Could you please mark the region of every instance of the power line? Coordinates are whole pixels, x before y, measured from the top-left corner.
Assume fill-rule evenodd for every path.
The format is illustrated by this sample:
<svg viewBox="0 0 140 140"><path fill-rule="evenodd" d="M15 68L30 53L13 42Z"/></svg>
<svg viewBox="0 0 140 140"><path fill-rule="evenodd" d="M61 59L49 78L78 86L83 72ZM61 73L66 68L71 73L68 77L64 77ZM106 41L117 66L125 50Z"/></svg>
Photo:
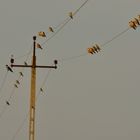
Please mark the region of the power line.
<svg viewBox="0 0 140 140"><path fill-rule="evenodd" d="M123 31L116 35L108 41L101 45L102 47L105 46L110 43L114 40L118 38L129 30L131 28L128 28L124 30Z"/></svg>
<svg viewBox="0 0 140 140"><path fill-rule="evenodd" d="M5 83L8 75L8 71L7 71L4 76L4 77L0 86L0 91L1 95L0 93L0 100L3 94L1 93Z"/></svg>
<svg viewBox="0 0 140 140"><path fill-rule="evenodd" d="M45 41L41 44L42 46L48 42L50 40L58 33L67 25L72 18L69 17L67 18L62 22L63 23L61 26L61 23L56 27L60 27L59 26L61 27L55 32L54 33L50 38L46 39L46 41ZM89 0L86 0L73 14L74 17L80 10ZM46 47L45 46L45 48L46 48Z"/></svg>
<svg viewBox="0 0 140 140"><path fill-rule="evenodd" d="M23 127L25 123L26 122L29 115L29 113L27 113L23 121L20 126L19 126L17 130L13 136L11 140L15 140L16 138L16 137ZM46 75L42 84L42 85L39 87L44 88L45 84L48 79L49 76L51 72L51 70L50 68ZM41 90L39 90L37 96L36 101L38 99L41 92Z"/></svg>

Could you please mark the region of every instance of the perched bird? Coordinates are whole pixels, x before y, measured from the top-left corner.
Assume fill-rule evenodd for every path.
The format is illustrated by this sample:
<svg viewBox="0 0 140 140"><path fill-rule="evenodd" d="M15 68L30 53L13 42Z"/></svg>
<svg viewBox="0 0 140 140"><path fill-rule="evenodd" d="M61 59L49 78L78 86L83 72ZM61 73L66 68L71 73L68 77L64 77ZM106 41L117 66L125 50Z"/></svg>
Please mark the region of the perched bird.
<svg viewBox="0 0 140 140"><path fill-rule="evenodd" d="M95 53L99 51L98 50L94 45L93 48Z"/></svg>
<svg viewBox="0 0 140 140"><path fill-rule="evenodd" d="M133 22L137 25L140 25L139 20L136 18L135 17Z"/></svg>
<svg viewBox="0 0 140 140"><path fill-rule="evenodd" d="M43 90L44 89L40 88L40 91L43 92Z"/></svg>
<svg viewBox="0 0 140 140"><path fill-rule="evenodd" d="M6 103L9 107L10 103L7 101L6 102Z"/></svg>
<svg viewBox="0 0 140 140"><path fill-rule="evenodd" d="M6 64L7 71L13 72L13 70L7 65Z"/></svg>
<svg viewBox="0 0 140 140"><path fill-rule="evenodd" d="M129 24L130 27L136 30L136 26L137 27L134 21L130 21Z"/></svg>
<svg viewBox="0 0 140 140"><path fill-rule="evenodd" d="M28 65L27 62L25 62L23 63L27 66Z"/></svg>
<svg viewBox="0 0 140 140"><path fill-rule="evenodd" d="M49 27L49 31L51 32L55 32L54 31L52 27Z"/></svg>
<svg viewBox="0 0 140 140"><path fill-rule="evenodd" d="M46 36L45 32L41 31L37 34L42 37L46 37Z"/></svg>
<svg viewBox="0 0 140 140"><path fill-rule="evenodd" d="M17 88L19 87L15 84L13 85Z"/></svg>
<svg viewBox="0 0 140 140"><path fill-rule="evenodd" d="M73 13L71 12L70 11L69 16L72 20L73 18Z"/></svg>
<svg viewBox="0 0 140 140"><path fill-rule="evenodd" d="M93 48L89 48L87 49L88 53L93 54L94 53L94 49Z"/></svg>
<svg viewBox="0 0 140 140"><path fill-rule="evenodd" d="M20 84L19 80L16 80L16 83L19 84Z"/></svg>
<svg viewBox="0 0 140 140"><path fill-rule="evenodd" d="M101 49L96 43L95 46L97 49L98 50L100 51Z"/></svg>
<svg viewBox="0 0 140 140"><path fill-rule="evenodd" d="M21 72L19 72L20 76L24 77L23 76L23 73Z"/></svg>
<svg viewBox="0 0 140 140"><path fill-rule="evenodd" d="M37 48L42 49L43 49L39 43L37 43L36 46Z"/></svg>

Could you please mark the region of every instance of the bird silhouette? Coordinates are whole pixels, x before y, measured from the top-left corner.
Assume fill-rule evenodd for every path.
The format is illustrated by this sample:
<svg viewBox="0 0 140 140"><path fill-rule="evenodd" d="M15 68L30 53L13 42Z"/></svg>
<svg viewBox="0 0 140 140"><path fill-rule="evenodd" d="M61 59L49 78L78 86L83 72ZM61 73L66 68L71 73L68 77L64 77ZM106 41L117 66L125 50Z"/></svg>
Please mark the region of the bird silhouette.
<svg viewBox="0 0 140 140"><path fill-rule="evenodd" d="M6 102L6 103L9 107L10 103L7 101Z"/></svg>
<svg viewBox="0 0 140 140"><path fill-rule="evenodd" d="M130 21L129 24L130 27L136 30L136 26L137 27L134 21Z"/></svg>
<svg viewBox="0 0 140 140"><path fill-rule="evenodd" d="M46 36L45 32L41 31L37 34L42 37L46 37Z"/></svg>
<svg viewBox="0 0 140 140"><path fill-rule="evenodd" d="M20 76L24 77L23 76L23 73L21 72L19 72Z"/></svg>
<svg viewBox="0 0 140 140"><path fill-rule="evenodd" d="M7 65L6 64L7 71L13 72L13 70Z"/></svg>
<svg viewBox="0 0 140 140"><path fill-rule="evenodd" d="M73 13L71 12L70 11L69 16L72 20L73 18Z"/></svg>
<svg viewBox="0 0 140 140"><path fill-rule="evenodd" d="M37 43L36 46L37 48L42 49L43 49L39 43Z"/></svg>
<svg viewBox="0 0 140 140"><path fill-rule="evenodd" d="M55 32L54 31L52 27L49 27L49 31L51 32Z"/></svg>

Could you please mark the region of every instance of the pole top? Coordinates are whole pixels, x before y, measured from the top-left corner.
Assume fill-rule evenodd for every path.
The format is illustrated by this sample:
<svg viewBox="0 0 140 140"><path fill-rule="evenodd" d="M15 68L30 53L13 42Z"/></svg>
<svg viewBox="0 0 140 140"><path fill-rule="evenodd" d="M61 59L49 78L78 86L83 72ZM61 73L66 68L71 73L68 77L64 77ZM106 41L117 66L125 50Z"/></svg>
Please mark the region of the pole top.
<svg viewBox="0 0 140 140"><path fill-rule="evenodd" d="M35 41L36 40L36 36L33 36L33 40Z"/></svg>

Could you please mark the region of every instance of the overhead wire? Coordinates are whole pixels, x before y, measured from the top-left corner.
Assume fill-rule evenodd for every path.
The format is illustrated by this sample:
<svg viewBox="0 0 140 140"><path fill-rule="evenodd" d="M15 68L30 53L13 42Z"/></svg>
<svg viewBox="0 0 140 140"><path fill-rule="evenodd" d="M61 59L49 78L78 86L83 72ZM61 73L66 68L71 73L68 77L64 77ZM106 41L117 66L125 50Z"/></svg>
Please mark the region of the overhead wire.
<svg viewBox="0 0 140 140"><path fill-rule="evenodd" d="M7 100L6 100L9 104L10 106L10 101L13 96L15 92L15 89L18 88L18 87L14 81L14 84L12 85L14 85L10 94ZM0 118L3 116L6 110L8 105L6 103L5 105L0 113ZM8 70L4 78L3 82L1 86L1 90L0 88L1 91L3 85L5 84L5 79L6 81ZM20 83L21 85L21 80L23 76L19 75L17 79L17 81L20 81L19 85ZM27 61L29 57L30 54L28 53L27 57L25 61ZM23 74L24 68L22 68L21 72L22 71ZM0 97L1 99L2 97L2 93ZM16 88L16 86L17 86L17 87Z"/></svg>
<svg viewBox="0 0 140 140"><path fill-rule="evenodd" d="M48 42L50 40L58 33L67 25L72 18L69 17L67 18L62 22L59 24L57 24L59 25L55 27L61 27L56 31L55 31L53 35L47 39L41 44L42 46ZM89 0L86 0L73 14L74 17L80 10ZM45 48L48 46L44 47Z"/></svg>
<svg viewBox="0 0 140 140"><path fill-rule="evenodd" d="M59 28L54 34L43 43L40 45L43 45L50 40L59 32L60 32L71 19L69 16L68 18L67 18L55 27L56 28L54 29ZM27 61L29 57L29 56L31 53L32 48L31 48L28 53L25 54L21 56L17 57L14 58L17 59L18 59L26 56L26 60L24 61ZM73 14L73 16L77 14L79 11L89 0L86 0ZM8 100L10 100L11 99L13 95L15 90L13 90L12 91ZM20 75L19 80L21 77ZM13 88L15 89L15 87ZM24 71L24 68L23 69Z"/></svg>
<svg viewBox="0 0 140 140"><path fill-rule="evenodd" d="M10 100L12 97L15 91L15 88L17 87L13 87L12 92L11 91L9 98L5 101L9 103L10 106ZM8 106L6 103L5 104L1 112L0 113L0 117L1 119L4 114Z"/></svg>
<svg viewBox="0 0 140 140"><path fill-rule="evenodd" d="M53 35L44 42L40 45L43 45L47 43L45 42L47 42L51 39L62 29L63 29L66 24L72 19L70 18L66 18L68 19L64 20L63 24L59 24L58 27L60 27ZM126 29L120 33L118 34L108 41L101 45L101 47L105 46L111 42L119 37L130 29L131 28L128 28ZM88 54L86 53L81 54L76 56L74 56L67 58L60 59L60 62L66 61L79 58L80 57L82 57ZM74 13L74 15L86 4L89 0L85 1L80 7L80 8L77 9ZM12 92L9 98L10 100L13 94ZM26 55L22 56L23 57L31 53L27 53ZM25 120L23 123L24 125ZM18 131L16 134L17 136ZM15 138L11 140L13 140L16 138L14 137Z"/></svg>
<svg viewBox="0 0 140 140"><path fill-rule="evenodd" d="M3 78L2 82L0 86L0 100L1 98L3 94L2 95L2 90L6 81L8 75L8 71L7 70Z"/></svg>
<svg viewBox="0 0 140 140"><path fill-rule="evenodd" d="M14 59L19 59L24 57L28 57L26 59L27 61L28 58L31 53L32 47L31 47L28 53L24 54L20 56L15 57Z"/></svg>
<svg viewBox="0 0 140 140"><path fill-rule="evenodd" d="M121 36L129 30L131 28L128 28L124 30L119 33L112 38L101 45L99 46L102 47L103 47L107 45L113 41ZM75 59L88 55L88 53L82 53L84 54L77 55L70 57L59 59L60 62L67 61Z"/></svg>
<svg viewBox="0 0 140 140"><path fill-rule="evenodd" d="M110 43L114 40L118 38L129 30L131 28L128 28L119 33L109 40L105 42L105 43L100 46L103 47Z"/></svg>
<svg viewBox="0 0 140 140"><path fill-rule="evenodd" d="M17 136L22 129L24 125L27 120L27 119L29 116L29 110L21 124L17 129L11 140L15 140ZM41 88L45 89L44 88L45 84L47 81L52 69L49 69L49 70L46 75L43 82L42 83L40 87ZM40 89L37 94L36 101L38 99L41 94L40 95L41 91Z"/></svg>

